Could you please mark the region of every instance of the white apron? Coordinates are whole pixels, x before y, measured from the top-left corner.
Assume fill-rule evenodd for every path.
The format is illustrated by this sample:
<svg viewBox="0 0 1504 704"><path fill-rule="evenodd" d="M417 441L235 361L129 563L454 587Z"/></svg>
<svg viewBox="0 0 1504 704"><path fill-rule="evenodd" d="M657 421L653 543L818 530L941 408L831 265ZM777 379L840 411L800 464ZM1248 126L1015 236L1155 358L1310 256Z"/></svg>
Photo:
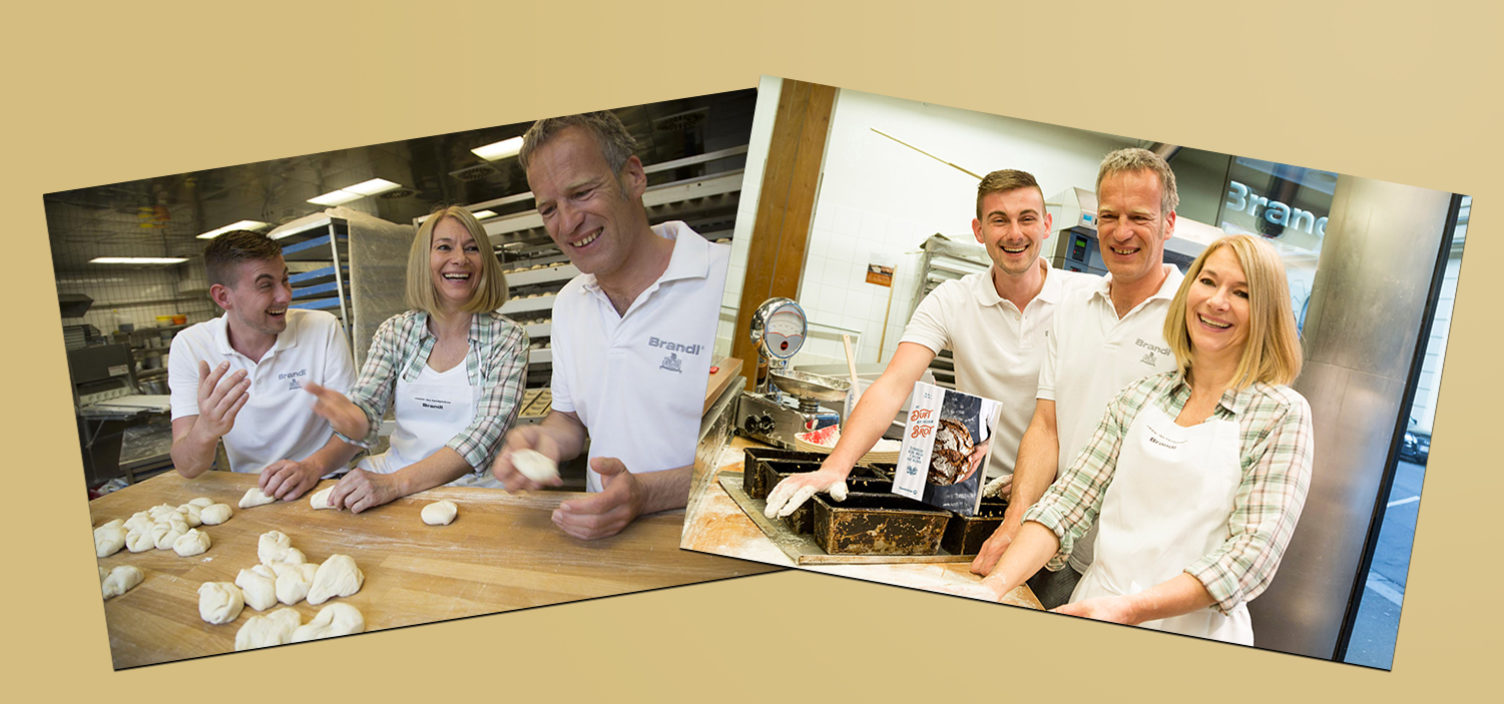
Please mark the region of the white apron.
<svg viewBox="0 0 1504 704"><path fill-rule="evenodd" d="M1123 440L1114 478L1105 495L1098 523L1100 528L1095 545L1095 558L1072 594L1071 603L1101 596L1117 596L1140 592L1173 578L1223 543L1241 476L1239 427L1236 422L1211 418L1195 427L1183 428L1151 402L1142 408ZM1240 604L1227 616L1210 607L1179 616L1142 623L1142 627L1242 644L1253 645L1253 634L1246 604Z"/></svg>
<svg viewBox="0 0 1504 704"><path fill-rule="evenodd" d="M451 438L470 425L475 416L477 388L470 386L465 360L441 374L425 364L418 377L411 382L398 378L394 393L396 423L387 453L365 458L357 466L368 471L386 474L393 473L427 457L446 445Z"/></svg>

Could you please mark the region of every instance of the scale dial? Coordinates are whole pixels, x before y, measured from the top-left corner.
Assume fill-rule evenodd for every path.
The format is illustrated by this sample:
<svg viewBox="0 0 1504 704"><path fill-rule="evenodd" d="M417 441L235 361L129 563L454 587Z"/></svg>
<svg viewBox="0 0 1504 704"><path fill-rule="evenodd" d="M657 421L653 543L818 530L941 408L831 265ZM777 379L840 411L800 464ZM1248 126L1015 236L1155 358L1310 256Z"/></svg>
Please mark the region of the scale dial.
<svg viewBox="0 0 1504 704"><path fill-rule="evenodd" d="M774 298L763 303L754 314L751 331L753 340L762 354L772 358L785 361L793 357L803 345L807 332L807 319L803 310L795 301L785 298Z"/></svg>

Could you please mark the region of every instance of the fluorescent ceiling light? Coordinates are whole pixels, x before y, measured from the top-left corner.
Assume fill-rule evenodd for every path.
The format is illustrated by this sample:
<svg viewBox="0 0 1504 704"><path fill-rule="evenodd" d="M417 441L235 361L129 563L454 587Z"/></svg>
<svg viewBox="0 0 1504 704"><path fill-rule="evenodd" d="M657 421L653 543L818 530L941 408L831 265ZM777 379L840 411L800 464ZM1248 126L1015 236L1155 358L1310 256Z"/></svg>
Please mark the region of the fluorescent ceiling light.
<svg viewBox="0 0 1504 704"><path fill-rule="evenodd" d="M489 210L482 210L471 213L478 220L480 220L497 216L496 212Z"/></svg>
<svg viewBox="0 0 1504 704"><path fill-rule="evenodd" d="M522 137L518 136L472 149L472 153L481 158L488 161L495 161L517 155L520 151L523 142Z"/></svg>
<svg viewBox="0 0 1504 704"><path fill-rule="evenodd" d="M96 257L90 260L90 263L103 264L176 264L186 262L187 258L175 257Z"/></svg>
<svg viewBox="0 0 1504 704"><path fill-rule="evenodd" d="M353 192L363 196L377 195L386 192L400 188L400 184L381 178L373 178L357 184L343 188L342 190Z"/></svg>
<svg viewBox="0 0 1504 704"><path fill-rule="evenodd" d="M401 188L400 184L379 178L374 178L366 181L329 192L308 200L307 202L325 206L332 206L350 202L368 196L376 195Z"/></svg>
<svg viewBox="0 0 1504 704"><path fill-rule="evenodd" d="M344 190L337 190L312 198L308 199L308 202L325 206L334 206L360 199L365 196L356 193Z"/></svg>
<svg viewBox="0 0 1504 704"><path fill-rule="evenodd" d="M245 230L256 231L267 227L269 223L251 220L242 220L198 235L196 237L200 239L212 239L228 232L239 230Z"/></svg>

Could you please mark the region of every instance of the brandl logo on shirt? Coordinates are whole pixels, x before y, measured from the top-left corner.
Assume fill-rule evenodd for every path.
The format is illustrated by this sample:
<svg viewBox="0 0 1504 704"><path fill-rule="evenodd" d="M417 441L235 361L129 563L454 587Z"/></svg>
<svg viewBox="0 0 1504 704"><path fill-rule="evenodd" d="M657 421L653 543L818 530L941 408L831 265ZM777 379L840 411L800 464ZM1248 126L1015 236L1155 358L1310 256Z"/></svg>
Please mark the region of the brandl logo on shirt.
<svg viewBox="0 0 1504 704"><path fill-rule="evenodd" d="M660 365L660 369L671 371L677 373L682 373L682 360L675 355L672 351L663 361Z"/></svg>
<svg viewBox="0 0 1504 704"><path fill-rule="evenodd" d="M667 350L671 352L680 352L689 355L697 356L702 352L703 344L688 344L676 343L653 336L649 341L649 346L653 348L659 348Z"/></svg>
<svg viewBox="0 0 1504 704"><path fill-rule="evenodd" d="M1142 364L1152 367L1158 365L1158 357L1155 355L1166 356L1171 354L1169 348L1152 343L1141 338L1137 338L1135 344L1139 347L1149 351L1139 360Z"/></svg>
<svg viewBox="0 0 1504 704"><path fill-rule="evenodd" d="M299 389L301 385L299 380L308 374L307 369L302 369L292 372L279 373L277 377L279 381L285 380L288 384L287 389L292 390Z"/></svg>

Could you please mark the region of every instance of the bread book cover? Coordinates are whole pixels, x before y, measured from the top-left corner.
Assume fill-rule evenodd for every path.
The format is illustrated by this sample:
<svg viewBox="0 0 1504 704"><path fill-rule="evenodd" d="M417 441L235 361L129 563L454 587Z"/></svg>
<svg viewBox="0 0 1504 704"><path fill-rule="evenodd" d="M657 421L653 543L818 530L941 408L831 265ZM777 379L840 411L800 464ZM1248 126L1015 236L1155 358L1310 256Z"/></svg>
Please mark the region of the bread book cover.
<svg viewBox="0 0 1504 704"><path fill-rule="evenodd" d="M967 516L977 515L986 473L980 470L988 464L992 450L992 439L1001 409L1001 402L917 381L910 399L908 416L893 486L894 493Z"/></svg>

